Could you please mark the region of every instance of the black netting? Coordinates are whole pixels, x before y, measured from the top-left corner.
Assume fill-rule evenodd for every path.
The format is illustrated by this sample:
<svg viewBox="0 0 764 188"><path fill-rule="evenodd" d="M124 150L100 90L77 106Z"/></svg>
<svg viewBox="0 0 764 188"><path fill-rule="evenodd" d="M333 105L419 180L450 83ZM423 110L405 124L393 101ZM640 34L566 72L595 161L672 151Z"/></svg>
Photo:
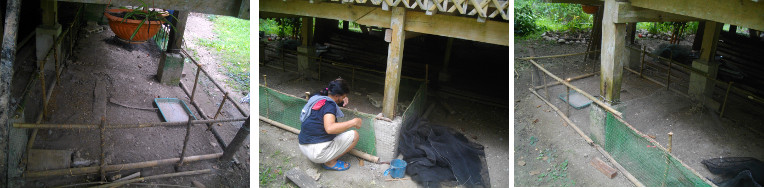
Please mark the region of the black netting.
<svg viewBox="0 0 764 188"><path fill-rule="evenodd" d="M719 186L761 186L759 182L764 182L764 162L754 158L746 157L728 157L724 158L714 158L701 161L708 169L712 173L722 176L724 180L718 183Z"/></svg>
<svg viewBox="0 0 764 188"><path fill-rule="evenodd" d="M489 179L483 146L469 141L464 135L450 128L438 125L429 124L427 120L420 119L409 124L404 124L399 142L398 150L403 156L403 160L407 161L406 173L416 182L426 187L439 187L441 182L450 183L454 183L471 187L490 187L490 181Z"/></svg>

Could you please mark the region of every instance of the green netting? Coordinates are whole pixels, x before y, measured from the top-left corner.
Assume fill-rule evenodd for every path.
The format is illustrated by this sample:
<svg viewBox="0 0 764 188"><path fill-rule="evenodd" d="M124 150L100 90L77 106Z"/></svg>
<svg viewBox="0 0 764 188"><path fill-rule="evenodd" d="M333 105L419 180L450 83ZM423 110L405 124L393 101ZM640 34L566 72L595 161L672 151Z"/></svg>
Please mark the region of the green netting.
<svg viewBox="0 0 764 188"><path fill-rule="evenodd" d="M260 85L259 90L259 105L260 115L274 121L299 129L301 129L301 123L299 119L300 113L307 100L282 93ZM341 109L346 116L337 120L341 122L350 120L357 117L363 119L363 124L360 129L352 128L350 130L357 130L361 138L355 148L361 151L368 153L372 155L376 155L376 149L375 144L376 140L373 125L375 120L373 115L346 109Z"/></svg>
<svg viewBox="0 0 764 188"><path fill-rule="evenodd" d="M637 179L646 186L689 187L706 187L711 186L699 177L683 165L675 158L659 147L654 147L656 144L647 139L645 135L637 132L618 119L608 112L606 117L605 136L605 141L604 149L619 163Z"/></svg>
<svg viewBox="0 0 764 188"><path fill-rule="evenodd" d="M403 120L402 121L403 125L407 125L409 123L416 120L416 118L420 116L422 114L426 107L425 105L427 96L427 85L424 83L422 83L416 93L414 97L408 107L404 112L402 116Z"/></svg>

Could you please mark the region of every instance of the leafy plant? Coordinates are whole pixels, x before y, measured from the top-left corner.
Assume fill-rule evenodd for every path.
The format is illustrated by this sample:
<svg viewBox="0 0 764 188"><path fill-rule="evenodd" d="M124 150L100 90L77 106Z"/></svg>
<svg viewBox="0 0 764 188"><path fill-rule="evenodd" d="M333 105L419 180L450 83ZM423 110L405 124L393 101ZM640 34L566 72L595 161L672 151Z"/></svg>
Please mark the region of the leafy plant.
<svg viewBox="0 0 764 188"><path fill-rule="evenodd" d="M136 7L132 9L132 11L127 12L121 17L125 19L122 20L123 23L127 21L127 19L142 20L137 27L133 32L129 40L132 41L135 36L140 29L146 22L155 21L162 21L167 23L171 23L163 16L166 14L177 20L173 15L169 14L165 11L157 11L149 8L147 3L142 0L137 0L142 5ZM173 24L169 24L173 29L177 29Z"/></svg>
<svg viewBox="0 0 764 188"><path fill-rule="evenodd" d="M526 6L519 7L515 6L514 13L514 31L515 35L521 36L525 36L531 34L539 28L536 26L535 19L536 19L530 6L526 5Z"/></svg>

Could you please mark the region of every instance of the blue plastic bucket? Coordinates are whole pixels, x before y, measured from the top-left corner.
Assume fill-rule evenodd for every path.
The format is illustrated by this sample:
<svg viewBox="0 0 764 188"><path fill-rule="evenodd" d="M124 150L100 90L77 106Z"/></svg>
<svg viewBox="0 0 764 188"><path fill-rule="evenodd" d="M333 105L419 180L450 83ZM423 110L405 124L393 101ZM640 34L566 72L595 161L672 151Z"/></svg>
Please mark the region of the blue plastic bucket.
<svg viewBox="0 0 764 188"><path fill-rule="evenodd" d="M384 172L384 176L388 176L388 172L392 178L403 178L405 174L405 170L407 165L406 161L399 159L393 159L390 164L390 168L388 169Z"/></svg>

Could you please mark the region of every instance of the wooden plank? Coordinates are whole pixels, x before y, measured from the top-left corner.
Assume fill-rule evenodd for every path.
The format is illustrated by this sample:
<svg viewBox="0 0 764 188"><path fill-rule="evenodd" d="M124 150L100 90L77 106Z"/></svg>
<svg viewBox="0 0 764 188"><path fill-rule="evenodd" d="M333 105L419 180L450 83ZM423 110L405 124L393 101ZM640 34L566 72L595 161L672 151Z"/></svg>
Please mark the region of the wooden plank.
<svg viewBox="0 0 764 188"><path fill-rule="evenodd" d="M591 165L594 167L607 177L611 179L615 177L617 174L617 170L610 166L604 162L598 157L596 157L590 161L590 165Z"/></svg>
<svg viewBox="0 0 764 188"><path fill-rule="evenodd" d="M618 15L618 5L619 3L614 0L606 0L604 8L604 12L602 26L601 70L600 95L605 97L608 102L613 103L618 101L620 97L620 93L622 77L623 67L626 57L624 56L625 44L626 24L622 23L614 23Z"/></svg>
<svg viewBox="0 0 764 188"><path fill-rule="evenodd" d="M201 13L221 15L232 16L236 17L246 15L246 17L239 17L246 19L249 17L249 4L247 0L220 0L216 1L200 0L164 0L160 1L145 1L151 5L151 7L166 9L170 10L191 11ZM116 7L123 6L137 6L141 3L134 0L60 0L58 1L98 4L110 4Z"/></svg>
<svg viewBox="0 0 764 188"><path fill-rule="evenodd" d="M716 0L708 0L700 2L693 0L675 0L671 1L659 0L630 0L632 6L646 8L665 12L708 20L760 30L764 30L764 3L760 2L746 0L742 1Z"/></svg>
<svg viewBox="0 0 764 188"><path fill-rule="evenodd" d="M618 2L618 16L614 22L617 23L623 23L646 22L661 22L698 21L702 20L702 19L659 11L643 8L633 6L626 2Z"/></svg>
<svg viewBox="0 0 764 188"><path fill-rule="evenodd" d="M386 72L384 88L383 107L383 115L388 118L393 119L395 114L395 106L398 101L398 97L400 82L404 47L405 35L404 27L406 15L406 9L402 7L394 7L392 11L391 22L390 28L392 29L391 42L388 49L387 67Z"/></svg>
<svg viewBox="0 0 764 188"><path fill-rule="evenodd" d="M427 15L423 12L414 11L406 12L405 19L404 30L426 34L429 34L475 41L507 46L509 43L509 23L491 20L487 20L483 23L478 22L473 18L447 15L441 14ZM307 1L259 0L260 12L265 12L298 15L339 20L346 20L355 22L362 25L389 28L392 11L385 11L376 7L358 6L354 5L331 3L318 3L311 4Z"/></svg>
<svg viewBox="0 0 764 188"><path fill-rule="evenodd" d="M316 181L309 176L305 173L305 172L298 168L295 168L290 170L285 173L285 176L299 187L302 188L316 188L321 187L315 182Z"/></svg>

